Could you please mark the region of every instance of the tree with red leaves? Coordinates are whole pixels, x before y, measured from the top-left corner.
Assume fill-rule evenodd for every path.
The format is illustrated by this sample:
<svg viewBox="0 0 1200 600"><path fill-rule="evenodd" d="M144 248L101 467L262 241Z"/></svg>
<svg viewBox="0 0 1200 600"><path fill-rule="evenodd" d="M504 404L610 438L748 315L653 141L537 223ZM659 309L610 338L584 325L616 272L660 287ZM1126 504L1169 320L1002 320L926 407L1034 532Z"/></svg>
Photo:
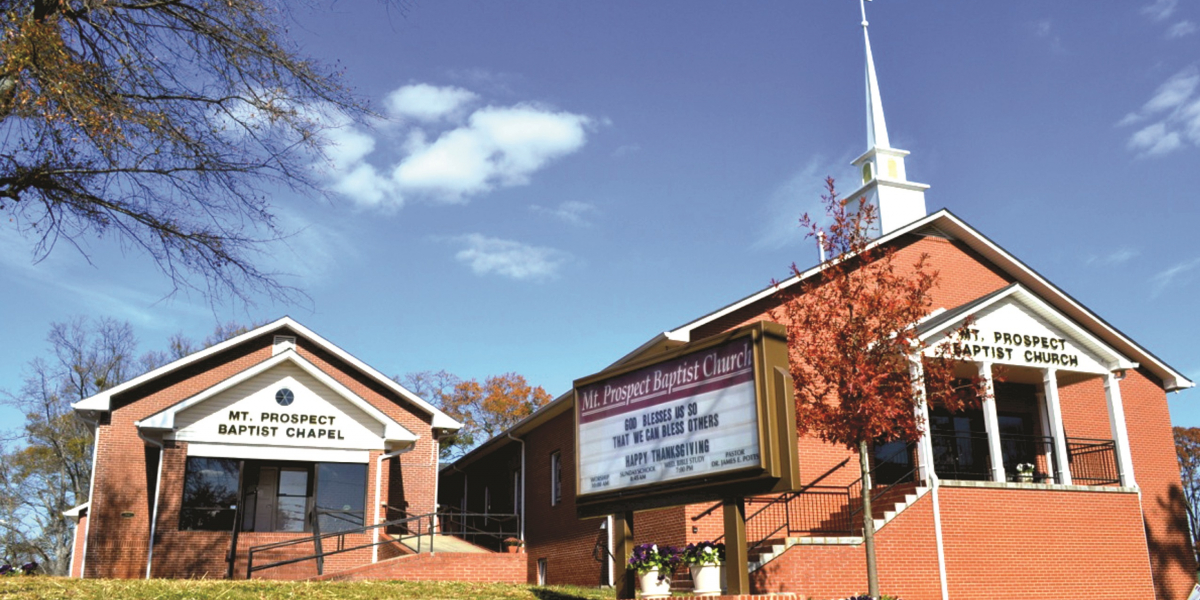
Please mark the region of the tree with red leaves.
<svg viewBox="0 0 1200 600"><path fill-rule="evenodd" d="M1193 540L1193 551L1200 547L1200 428L1191 427L1187 428L1175 426L1173 430L1178 460L1181 473L1181 480L1184 499L1187 512L1189 529Z"/></svg>
<svg viewBox="0 0 1200 600"><path fill-rule="evenodd" d="M948 355L954 344L940 344L930 357L914 326L933 309L931 294L939 279L923 254L913 264L902 264L892 247L875 243L869 233L878 219L877 208L861 199L851 204L838 199L832 178L826 178L827 194L822 196L830 223L824 228L806 213L799 222L809 238L815 238L830 259L820 264L818 273L806 278L772 316L787 327L791 376L794 383L798 434L815 434L827 442L843 445L859 454L863 495L863 531L870 596L879 597L871 500L871 479L868 450L871 444L897 441L916 442L926 425L916 411L921 402L941 405L954 412L973 402L984 392L981 381L956 378L954 357ZM917 365L923 373L925 386L914 385ZM793 274L800 276L800 270L793 264Z"/></svg>

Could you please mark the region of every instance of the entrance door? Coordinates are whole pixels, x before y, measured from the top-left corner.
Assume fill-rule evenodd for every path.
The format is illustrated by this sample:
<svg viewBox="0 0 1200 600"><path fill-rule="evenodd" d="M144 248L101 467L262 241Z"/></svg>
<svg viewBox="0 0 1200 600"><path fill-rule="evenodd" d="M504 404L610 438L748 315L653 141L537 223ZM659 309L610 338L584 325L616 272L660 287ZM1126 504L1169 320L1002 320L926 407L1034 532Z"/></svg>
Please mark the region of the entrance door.
<svg viewBox="0 0 1200 600"><path fill-rule="evenodd" d="M287 532L305 532L309 511L309 468L303 467L260 466L257 470L257 483L252 487L248 487L246 496L248 505L252 504L254 512L244 520L244 530L264 532L280 531Z"/></svg>

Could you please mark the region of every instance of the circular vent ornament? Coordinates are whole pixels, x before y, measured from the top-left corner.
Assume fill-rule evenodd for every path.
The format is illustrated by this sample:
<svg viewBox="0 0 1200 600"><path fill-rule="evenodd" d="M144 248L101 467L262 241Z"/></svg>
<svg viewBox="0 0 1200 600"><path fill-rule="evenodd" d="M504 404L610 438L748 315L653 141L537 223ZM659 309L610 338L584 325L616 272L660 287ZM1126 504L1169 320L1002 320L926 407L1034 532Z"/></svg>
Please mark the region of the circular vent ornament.
<svg viewBox="0 0 1200 600"><path fill-rule="evenodd" d="M294 399L294 394L289 388L282 388L275 394L275 399L278 404L286 407L293 403Z"/></svg>

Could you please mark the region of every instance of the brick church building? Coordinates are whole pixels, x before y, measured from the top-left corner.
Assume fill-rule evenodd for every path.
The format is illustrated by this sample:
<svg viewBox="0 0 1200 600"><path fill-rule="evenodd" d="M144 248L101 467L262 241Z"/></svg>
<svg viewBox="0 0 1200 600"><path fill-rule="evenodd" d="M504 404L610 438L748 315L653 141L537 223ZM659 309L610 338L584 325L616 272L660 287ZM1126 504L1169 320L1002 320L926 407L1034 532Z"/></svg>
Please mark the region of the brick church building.
<svg viewBox="0 0 1200 600"><path fill-rule="evenodd" d="M258 576L281 578L309 577L325 570L337 571L407 553L394 527L369 529L372 525L435 512L439 435L459 429L459 423L379 372L290 318L286 317L166 365L74 405L76 412L96 433L90 501L67 514L78 521L71 573L75 577L250 577L250 549L257 547L257 565L276 565ZM319 568L313 558L282 565L288 560L313 556L334 549ZM322 534L326 548L313 548ZM404 527L420 530L420 519Z"/></svg>
<svg viewBox="0 0 1200 600"><path fill-rule="evenodd" d="M953 413L934 405L921 408L925 434L916 445L878 444L872 450L878 563L883 591L908 600L1082 598L1185 600L1197 579L1165 393L1194 386L1191 381L950 211L926 211L923 185L906 179L906 152L890 147L868 38L867 43L868 150L853 163L862 173L861 187L845 198L865 198L881 215L874 243L894 251L897 264L913 264L921 254L940 275L930 315L918 325L922 339L937 340L971 320L974 331L962 368L980 376L993 391L980 408ZM529 582L588 585L611 584L623 566L603 551L612 546L613 518L577 519L575 498L580 457L576 455L577 405L572 391L442 470L438 502L474 512L521 513ZM753 593L794 592L801 597L838 598L867 589L860 507L862 494L857 454L811 437L798 439L800 487L793 493L747 499L745 511ZM616 369L771 316L787 295L820 274L819 266L653 337L605 369ZM634 532L637 542L679 546L723 536L721 503L684 505L636 513Z"/></svg>

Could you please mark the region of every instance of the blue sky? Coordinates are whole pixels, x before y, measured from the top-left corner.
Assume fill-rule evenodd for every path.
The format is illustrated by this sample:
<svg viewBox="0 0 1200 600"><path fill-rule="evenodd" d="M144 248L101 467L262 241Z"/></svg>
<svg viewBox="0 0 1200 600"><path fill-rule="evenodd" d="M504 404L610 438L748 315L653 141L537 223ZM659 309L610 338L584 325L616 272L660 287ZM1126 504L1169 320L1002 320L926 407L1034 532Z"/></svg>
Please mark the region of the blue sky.
<svg viewBox="0 0 1200 600"><path fill-rule="evenodd" d="M273 199L281 221L297 233L265 258L308 292L312 304L210 308L201 298L174 295L146 257L104 240L85 240L93 265L65 245L34 265L27 244L0 227L1 310L0 389L17 389L23 364L43 351L49 324L80 314L128 319L146 350L163 347L174 331L202 339L219 320L266 321L287 313L387 374L439 368L470 378L516 370L556 394L655 335L742 297L816 258L794 225L801 212L817 210L823 176L852 180L849 161L865 150L863 51L857 1L814 2L412 2L404 15L371 2L337 2L321 12L296 14L290 30L310 55L344 68L346 80L386 118L369 125L337 130L325 177L337 200L315 200L281 192ZM1071 3L1024 0L991 3L879 0L867 6L891 144L909 151L908 179L929 184L928 207L950 209L1187 376L1200 379L1200 322L1194 311L1200 286L1196 165L1200 149L1200 2L1189 0ZM1200 391L1169 396L1175 424L1200 427Z"/></svg>

